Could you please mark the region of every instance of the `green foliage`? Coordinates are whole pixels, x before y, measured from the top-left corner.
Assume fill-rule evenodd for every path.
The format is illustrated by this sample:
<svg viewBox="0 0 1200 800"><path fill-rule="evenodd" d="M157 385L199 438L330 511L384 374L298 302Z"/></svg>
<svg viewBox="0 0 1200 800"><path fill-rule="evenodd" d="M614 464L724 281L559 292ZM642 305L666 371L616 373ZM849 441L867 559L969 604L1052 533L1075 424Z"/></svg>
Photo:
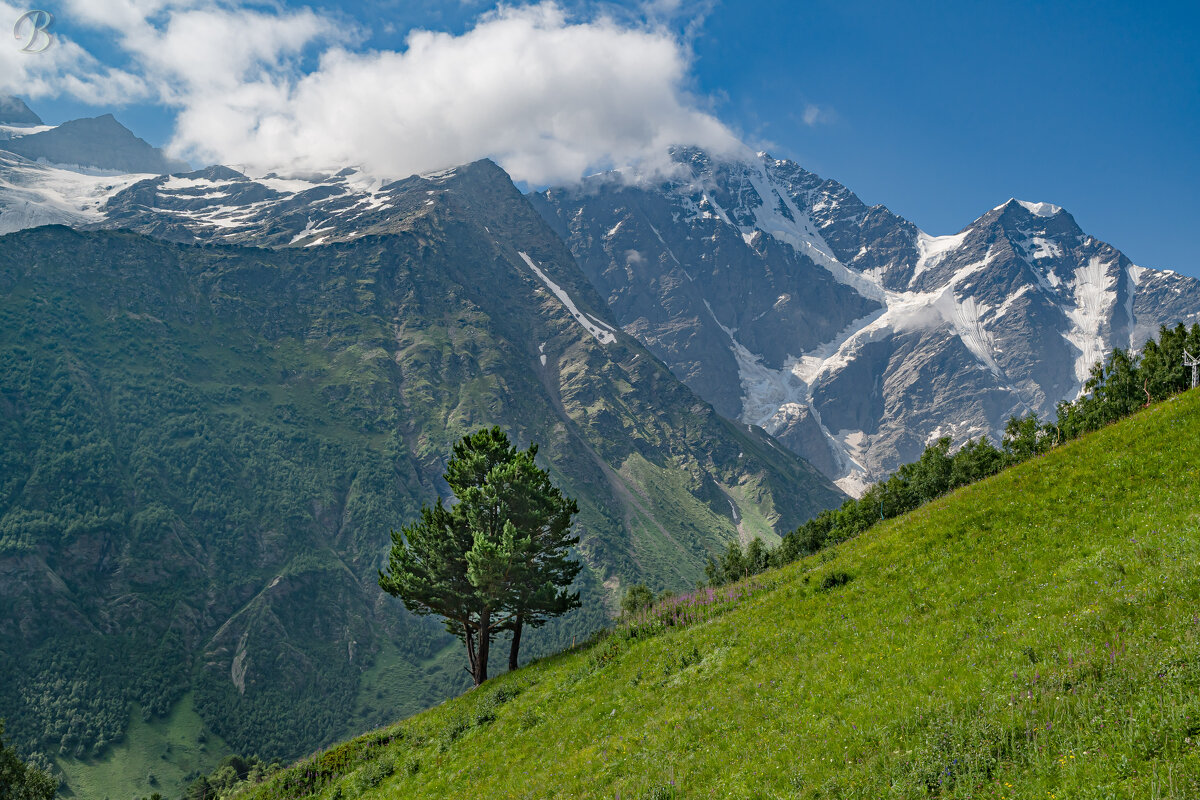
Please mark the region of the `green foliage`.
<svg viewBox="0 0 1200 800"><path fill-rule="evenodd" d="M879 525L867 533L755 579L767 582L718 615L636 637L618 630L584 648L535 663L501 679L526 686L483 727L473 727L440 752L436 742L391 744L395 763L417 758L423 766L413 775L400 770L363 797L643 797L668 787L680 797L842 797L1049 798L1190 800L1200 794L1200 548L1194 492L1200 477L1200 395L1188 393ZM475 713L471 693L405 722L398 728L417 735ZM297 798L265 784L245 795L246 800ZM820 590L824 575L853 575L833 591ZM364 754L344 775L378 756Z"/></svg>
<svg viewBox="0 0 1200 800"><path fill-rule="evenodd" d="M994 475L1002 469L1047 453L1052 447L1130 415L1143 406L1169 397L1190 387L1190 372L1183 368L1183 351L1200 353L1200 323L1189 331L1182 325L1160 328L1158 341L1149 340L1139 358L1117 348L1106 360L1094 366L1081 399L1058 404L1056 423L1041 423L1036 414L1009 418L999 450L985 438L969 441L955 453L950 453L951 440L945 436L927 447L918 461L901 466L893 475L869 488L861 498L847 500L840 508L823 511L784 537L780 546L769 552L757 539L744 549L733 541L720 559L709 558L705 573L709 585L718 586L746 578L773 566L779 566L858 535L882 521L910 511L953 490Z"/></svg>
<svg viewBox="0 0 1200 800"><path fill-rule="evenodd" d="M256 756L246 757L231 755L224 759L210 775L200 777L189 784L184 794L184 800L223 800L234 795L245 786L259 783L279 770L281 765L277 762L267 764Z"/></svg>
<svg viewBox="0 0 1200 800"><path fill-rule="evenodd" d="M1167 398L1190 387L1190 370L1183 365L1184 350L1200 356L1200 324L1194 324L1190 330L1181 324L1173 328L1161 327L1157 340L1148 340L1139 356L1134 356L1121 349L1114 350L1106 360L1095 365L1085 386L1086 394L1077 401L1060 403L1057 409L1057 419L1054 424L1044 426L1044 435L1053 437L1056 442L1072 439L1121 419L1142 407Z"/></svg>
<svg viewBox="0 0 1200 800"><path fill-rule="evenodd" d="M4 732L4 721L0 718L0 800L53 800L58 790L58 781L46 772L30 764L26 764L13 749L6 747L3 740Z"/></svg>
<svg viewBox="0 0 1200 800"><path fill-rule="evenodd" d="M621 605L622 614L627 617L651 606L655 598L654 593L643 583L638 583L628 588L622 598Z"/></svg>
<svg viewBox="0 0 1200 800"><path fill-rule="evenodd" d="M820 582L819 587L823 590L828 590L842 586L848 583L852 580L852 576L847 572L839 570L835 570L826 574Z"/></svg>
<svg viewBox="0 0 1200 800"><path fill-rule="evenodd" d="M568 557L568 549L580 541L570 533L571 520L579 507L552 484L548 473L535 465L536 444L519 453L501 430L495 426L465 437L455 446L444 477L459 501L448 509L439 498L434 506L422 506L420 520L392 533L393 542L387 572L379 571L379 586L402 600L409 610L419 615L435 614L445 618L447 629L465 641L471 674L477 686L487 680L490 643L499 630L513 631L510 667L515 669L522 625L537 626L580 605L579 593L567 589L582 567Z"/></svg>
<svg viewBox="0 0 1200 800"><path fill-rule="evenodd" d="M747 544L744 551L738 542L734 541L729 542L725 554L716 560L710 558L704 570L709 586L718 586L739 581L763 571L773 564L773 555L760 538L756 537Z"/></svg>
<svg viewBox="0 0 1200 800"><path fill-rule="evenodd" d="M579 501L580 550L591 566L575 578L583 608L547 621L520 653L544 656L609 623L602 581L609 576L682 589L699 578L707 552L733 535L733 524L704 501L716 486L748 487L741 502L747 520L777 519L780 531L841 498L830 484L766 438L719 418L628 337L601 349L536 289L532 278L482 225L453 213L344 246L276 250L171 245L123 232L79 232L51 225L0 239L0 713L18 750L58 757L84 773L107 758L129 760L128 783L120 785L121 764L105 767L104 796L147 794L145 760L114 744L128 734L131 708L157 722L189 692L206 728L238 752L293 758L345 734L454 696L469 683L446 655L454 640L437 624L405 613L366 583L386 555L388 526L416 517L421 501L439 492L445 455L464 433L501 423L522 441L535 441L556 485ZM585 281L555 276L586 309L601 311ZM548 253L556 244L533 216L521 231ZM545 342L558 381L538 370L537 342ZM169 796L167 781L202 767L195 760L184 770L154 771Z"/></svg>

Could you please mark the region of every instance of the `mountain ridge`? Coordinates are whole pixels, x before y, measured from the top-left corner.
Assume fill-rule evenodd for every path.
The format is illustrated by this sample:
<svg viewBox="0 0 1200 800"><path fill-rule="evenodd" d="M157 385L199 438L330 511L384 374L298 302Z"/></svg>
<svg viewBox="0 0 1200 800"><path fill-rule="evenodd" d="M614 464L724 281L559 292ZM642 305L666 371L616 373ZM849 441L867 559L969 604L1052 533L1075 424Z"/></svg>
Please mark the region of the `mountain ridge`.
<svg viewBox="0 0 1200 800"><path fill-rule="evenodd" d="M309 750L382 713L367 693L381 690L388 708L419 709L462 689L461 655L435 623L415 620L384 598L374 581L392 528L444 491L440 477L452 441L480 425L503 424L520 445L533 440L557 484L579 500L586 609L529 637L530 654L549 652L605 623L615 594L630 581L684 589L701 577L705 560L732 540L756 536L771 540L843 497L824 477L762 433L722 419L616 325L565 249L503 172L485 161L435 179L416 179L387 191L399 213L374 233L311 247L196 246L165 242L132 232L43 227L0 237L0 406L6 409L0 470L0 631L3 672L20 677L0 692L0 711L22 748L55 754L67 775L85 775L90 760L123 735L133 702L151 719L169 714L186 695L209 730L237 749L287 757ZM137 775L127 791L155 790Z"/></svg>
<svg viewBox="0 0 1200 800"><path fill-rule="evenodd" d="M536 206L567 241L580 264L613 306L619 321L722 412L762 426L854 494L918 454L930 440L948 433L958 444L983 434L997 440L1010 414L1053 415L1056 403L1078 396L1092 364L1113 347L1138 347L1163 324L1194 321L1200 313L1200 281L1134 265L1124 254L1082 232L1068 212L1054 205L1007 201L952 235L932 237L880 205L868 207L845 186L765 154L746 162L715 159L700 151L683 147L675 152L678 170L673 176L624 183L602 174L574 188L552 188L532 195ZM796 322L829 315L831 300L819 293L831 281L858 306L840 301L851 312L819 331ZM781 277L797 277L818 289L815 298L787 288ZM725 271L737 272L740 307L731 309Z"/></svg>

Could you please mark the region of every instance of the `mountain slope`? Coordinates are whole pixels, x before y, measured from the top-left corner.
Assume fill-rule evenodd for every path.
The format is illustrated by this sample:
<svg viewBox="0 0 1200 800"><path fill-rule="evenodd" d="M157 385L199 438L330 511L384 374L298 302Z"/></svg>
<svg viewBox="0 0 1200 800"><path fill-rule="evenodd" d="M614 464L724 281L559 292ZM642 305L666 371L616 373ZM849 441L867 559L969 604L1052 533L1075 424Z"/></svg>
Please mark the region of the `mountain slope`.
<svg viewBox="0 0 1200 800"><path fill-rule="evenodd" d="M0 125L17 126L23 126L27 125L38 126L43 124L42 120L20 98L9 96L0 96Z"/></svg>
<svg viewBox="0 0 1200 800"><path fill-rule="evenodd" d="M30 133L5 142L2 148L33 161L43 160L50 163L127 173L149 173L156 174L189 170L187 162L169 158L124 127L110 113L97 117L69 121L51 129Z"/></svg>
<svg viewBox="0 0 1200 800"><path fill-rule="evenodd" d="M481 425L501 424L519 444L535 440L556 482L579 501L586 610L530 636L530 654L550 651L603 624L613 596L627 580L684 589L701 576L705 558L735 538L773 538L843 497L819 473L761 433L721 419L633 339L619 332L565 249L502 171L485 161L433 179L411 179L388 190L396 209L376 233L325 246L277 249L182 246L131 234L42 228L0 238L0 441L0 671L19 678L0 687L0 710L16 740L64 758L89 758L123 735L132 702L149 718L166 714L192 689L201 719L237 751L290 757L381 719L377 700L414 711L463 688L462 654L433 621L410 618L374 585L389 533L445 488L439 479L453 440ZM141 777L127 791L153 792Z"/></svg>
<svg viewBox="0 0 1200 800"><path fill-rule="evenodd" d="M636 637L619 636L540 662L421 715L317 755L240 796L246 798L333 797L841 797L1186 798L1199 792L1200 665L1200 501L1195 496L1200 458L1200 393L1190 392L873 529L831 550L770 574L711 620Z"/></svg>
<svg viewBox="0 0 1200 800"><path fill-rule="evenodd" d="M952 236L932 237L882 206L868 207L846 187L764 154L746 161L721 161L693 148L675 152L679 172L664 181L630 180L614 174L595 176L578 187L550 189L531 198L564 239L625 330L640 339L690 386L724 413L763 427L853 493L917 456L931 438L949 434L959 443L984 433L997 439L1010 414L1031 412L1050 417L1059 401L1076 397L1091 365L1114 347L1139 347L1162 324L1194 321L1200 313L1200 281L1135 265L1120 252L1082 232L1068 213L1052 205L1008 201Z"/></svg>

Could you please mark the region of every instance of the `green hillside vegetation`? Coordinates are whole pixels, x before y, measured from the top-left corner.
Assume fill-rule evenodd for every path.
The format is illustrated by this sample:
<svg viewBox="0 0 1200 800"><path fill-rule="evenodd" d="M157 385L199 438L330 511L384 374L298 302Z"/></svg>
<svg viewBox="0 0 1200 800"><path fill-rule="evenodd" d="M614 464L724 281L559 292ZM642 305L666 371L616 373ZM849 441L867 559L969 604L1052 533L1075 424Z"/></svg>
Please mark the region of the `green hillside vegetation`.
<svg viewBox="0 0 1200 800"><path fill-rule="evenodd" d="M785 536L778 547L771 548L762 541L730 542L724 555L710 559L705 569L709 585L719 586L792 561L860 534L885 519L909 512L947 492L975 482L1127 416L1145 406L1171 397L1191 386L1191 370L1185 366L1184 353L1200 353L1200 324L1194 324L1190 330L1180 323L1173 328L1161 327L1157 338L1146 341L1140 354L1117 348L1104 360L1094 365L1080 399L1058 403L1055 421L1041 423L1036 415L1010 418L999 449L985 438L970 441L953 453L951 439L945 436L928 446L917 461L904 465L892 475L869 488L860 498L846 500L840 508L824 510Z"/></svg>
<svg viewBox="0 0 1200 800"><path fill-rule="evenodd" d="M587 646L547 658L429 711L316 755L242 792L239 798L528 798L573 797L866 798L931 796L973 798L1195 798L1200 789L1200 392L1188 392L869 529L854 538L738 584L662 602Z"/></svg>
<svg viewBox="0 0 1200 800"><path fill-rule="evenodd" d="M167 716L146 721L138 708L134 708L126 733L119 743L111 745L101 756L84 759L58 759L57 765L72 795L79 798L111 798L119 800L134 796L149 797L158 793L174 798L177 794L174 788L185 784L198 774L210 774L230 752L228 746L218 737L207 731L192 703L192 697L189 693L182 698Z"/></svg>
<svg viewBox="0 0 1200 800"><path fill-rule="evenodd" d="M275 250L169 244L126 232L80 232L53 225L0 237L0 713L14 748L79 777L101 762L115 797L146 791L145 759L120 745L130 734L131 709L147 724L165 720L189 692L206 735L241 754L289 760L386 720L426 708L471 684L453 640L436 621L415 618L379 590L377 569L385 564L389 530L415 518L422 502L449 493L441 477L452 442L480 426L500 425L519 446L539 442L538 463L578 505L581 609L525 635L522 657L545 656L607 625L623 585L640 579L658 590L694 586L708 557L740 535L731 496L745 519L766 520L779 535L844 497L825 478L765 435L722 419L629 336L603 345L587 333L518 254L527 252L586 312L607 320L606 308L555 236L496 165L481 162L437 183L411 178L389 230L326 246ZM179 793L164 777L206 769L207 763L154 771L164 795Z"/></svg>

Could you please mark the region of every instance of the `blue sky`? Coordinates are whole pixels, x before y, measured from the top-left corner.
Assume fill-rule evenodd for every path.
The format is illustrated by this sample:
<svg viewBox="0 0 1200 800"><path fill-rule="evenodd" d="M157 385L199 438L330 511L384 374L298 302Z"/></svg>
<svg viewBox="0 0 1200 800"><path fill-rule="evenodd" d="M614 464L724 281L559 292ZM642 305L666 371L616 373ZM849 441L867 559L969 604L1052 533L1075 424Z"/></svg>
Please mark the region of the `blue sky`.
<svg viewBox="0 0 1200 800"><path fill-rule="evenodd" d="M653 31L675 41L683 67L682 78L663 79L660 96L683 105L654 123L673 135L694 120L716 119L752 147L797 160L808 168L846 184L868 203L882 203L932 234L952 233L1008 197L1057 203L1071 211L1084 229L1124 250L1135 262L1200 276L1200 257L1191 243L1200 208L1200 13L1194 3L1021 2L991 3L895 3L819 0L792 3L657 0L638 4L563 2L567 25L609 19L605 34L621 49L645 43L647 63L672 65L657 58L660 40L617 40L612 30ZM257 8L256 26L310 8L319 14L303 45L282 60L297 75L317 69L318 56L331 46L358 53L406 50L408 32L415 26L460 36L475 29L494 4L454 0L361 0L347 3L221 4ZM192 137L180 137L175 118L185 107L164 98L162 87L94 106L72 97L43 95L30 102L50 122L112 109L130 128L156 144L205 141L221 133L194 123L208 105L191 106ZM158 67L138 58L96 19L80 19L79 0L42 4L58 16L58 30L105 65L150 78ZM543 174L530 164L527 142L497 144L516 172L534 181L569 172L579 160L619 159L629 152L629 125L603 133L579 153L562 153L558 170ZM266 146L239 149L235 141L216 151L250 160ZM172 0L90 0L113 8ZM469 154L486 145L472 139L447 155ZM533 119L529 97L514 97L513 104ZM565 103L551 88L547 103ZM587 89L604 102L603 87ZM641 101L662 105L651 92ZM496 130L514 122L502 117Z"/></svg>

